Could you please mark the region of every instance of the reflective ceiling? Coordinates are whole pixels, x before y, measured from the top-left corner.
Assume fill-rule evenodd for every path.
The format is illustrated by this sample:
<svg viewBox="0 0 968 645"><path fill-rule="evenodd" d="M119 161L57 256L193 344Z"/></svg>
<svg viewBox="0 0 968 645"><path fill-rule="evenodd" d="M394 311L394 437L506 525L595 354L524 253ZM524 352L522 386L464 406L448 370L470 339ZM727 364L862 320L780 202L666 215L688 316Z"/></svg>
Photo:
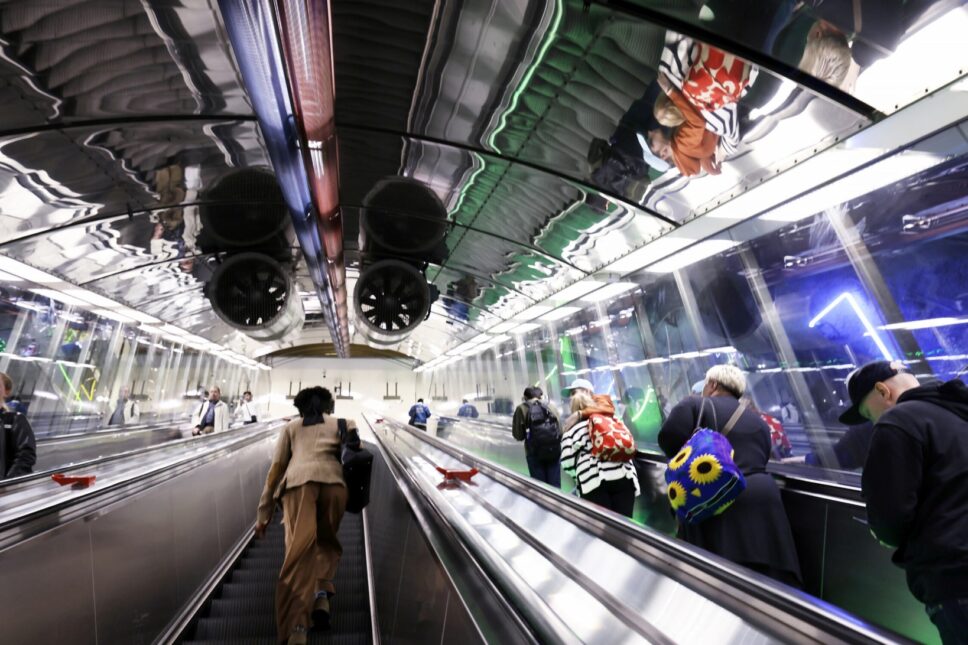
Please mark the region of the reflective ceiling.
<svg viewBox="0 0 968 645"><path fill-rule="evenodd" d="M401 203L397 214L414 237L399 242L426 250L407 255L439 292L426 322L393 350L425 360L498 324L825 150L961 76L968 61L958 38L968 24L965 3L952 1L744 0L595 2L506 0L420 1L333 0L331 6L340 187L349 295L369 259L361 244L361 217L373 188L388 177L404 176L425 185L447 210L440 240L419 239L424 215ZM213 313L202 289L223 249L205 243L204 225L250 205L279 201L257 191L215 195L210 189L229 173L272 167L216 3L189 0L21 1L0 3L0 251L221 343L237 334ZM263 346L257 352L331 342L311 278L293 241L290 250L308 319L302 334Z"/></svg>

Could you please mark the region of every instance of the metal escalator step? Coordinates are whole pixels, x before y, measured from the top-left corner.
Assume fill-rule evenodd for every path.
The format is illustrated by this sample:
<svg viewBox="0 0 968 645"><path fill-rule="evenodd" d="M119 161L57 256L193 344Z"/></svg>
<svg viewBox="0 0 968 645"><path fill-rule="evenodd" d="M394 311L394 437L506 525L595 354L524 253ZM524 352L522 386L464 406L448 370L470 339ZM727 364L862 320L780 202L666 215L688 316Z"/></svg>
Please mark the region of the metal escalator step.
<svg viewBox="0 0 968 645"><path fill-rule="evenodd" d="M274 616L275 608L273 596L261 594L256 595L248 594L238 598L219 598L212 601L209 616L214 617L252 615L265 615Z"/></svg>

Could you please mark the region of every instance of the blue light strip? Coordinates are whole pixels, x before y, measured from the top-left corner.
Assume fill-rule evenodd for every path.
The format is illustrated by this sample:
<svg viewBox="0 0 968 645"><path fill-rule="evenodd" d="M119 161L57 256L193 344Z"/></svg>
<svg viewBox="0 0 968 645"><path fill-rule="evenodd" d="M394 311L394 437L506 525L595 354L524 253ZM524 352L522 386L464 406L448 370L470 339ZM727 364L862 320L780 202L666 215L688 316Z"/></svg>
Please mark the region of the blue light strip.
<svg viewBox="0 0 968 645"><path fill-rule="evenodd" d="M340 356L347 355L341 335L337 329L337 316L325 270L325 258L315 216L308 178L300 153L295 121L281 52L274 25L273 11L269 2L258 0L219 0L219 5L241 74L260 126L271 162L293 220L294 228L319 297L332 340Z"/></svg>
<svg viewBox="0 0 968 645"><path fill-rule="evenodd" d="M848 292L844 292L837 297L810 321L808 325L811 328L815 327L829 312L842 302L846 301L859 319L867 332L881 352L885 360L892 361L894 358L861 308L852 294Z"/></svg>

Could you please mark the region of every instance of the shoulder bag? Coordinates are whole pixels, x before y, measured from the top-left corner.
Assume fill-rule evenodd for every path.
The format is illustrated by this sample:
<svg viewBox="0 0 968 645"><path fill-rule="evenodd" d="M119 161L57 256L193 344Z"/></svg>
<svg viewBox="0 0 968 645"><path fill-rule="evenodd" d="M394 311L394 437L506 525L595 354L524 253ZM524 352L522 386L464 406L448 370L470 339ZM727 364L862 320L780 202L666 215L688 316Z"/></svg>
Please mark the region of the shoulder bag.
<svg viewBox="0 0 968 645"><path fill-rule="evenodd" d="M362 446L359 436L356 431L348 432L347 423L345 419L337 419L341 446L341 461L343 468L343 475L348 493L346 512L359 513L366 507L369 501L373 454Z"/></svg>

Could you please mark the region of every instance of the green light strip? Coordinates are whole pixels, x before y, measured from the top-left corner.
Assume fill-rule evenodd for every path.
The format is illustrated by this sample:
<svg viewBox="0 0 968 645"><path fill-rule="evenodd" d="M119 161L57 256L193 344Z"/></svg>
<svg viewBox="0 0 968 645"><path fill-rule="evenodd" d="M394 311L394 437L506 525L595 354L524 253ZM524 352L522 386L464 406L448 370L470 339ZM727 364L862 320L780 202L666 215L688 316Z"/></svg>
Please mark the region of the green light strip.
<svg viewBox="0 0 968 645"><path fill-rule="evenodd" d="M562 4L562 0L556 0L552 24L548 31L536 57L525 73L522 81L512 95L512 99L508 109L501 114L498 126L488 137L486 142L490 148L500 153L502 152L497 146L495 142L496 137L506 128L508 115L516 109L521 96L531 80L538 67L543 61L556 37L564 13Z"/></svg>

